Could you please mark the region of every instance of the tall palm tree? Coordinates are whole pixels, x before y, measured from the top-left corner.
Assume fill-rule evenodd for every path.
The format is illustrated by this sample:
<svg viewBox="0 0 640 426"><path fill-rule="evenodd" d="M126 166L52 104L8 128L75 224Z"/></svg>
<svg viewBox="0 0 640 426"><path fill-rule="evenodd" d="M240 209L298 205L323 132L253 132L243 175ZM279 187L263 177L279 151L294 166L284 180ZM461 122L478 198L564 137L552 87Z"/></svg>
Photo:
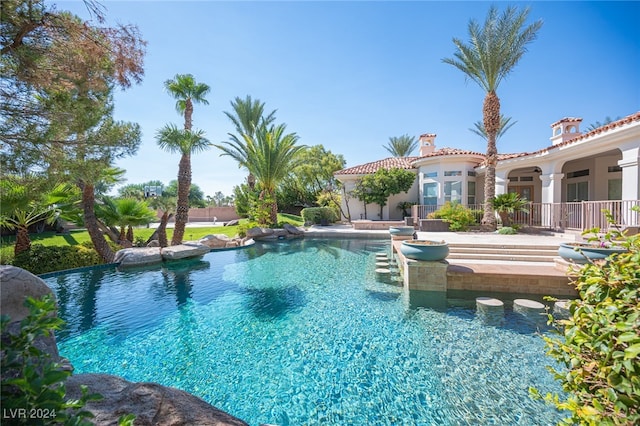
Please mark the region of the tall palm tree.
<svg viewBox="0 0 640 426"><path fill-rule="evenodd" d="M256 130L259 126L270 126L275 120L276 109L265 116L264 114L265 104L258 99L252 100L251 96L247 95L244 100L237 96L231 103L234 112L229 112L225 111L224 114L233 122L237 134L229 133L228 134L232 142L237 143L241 141L244 135L251 139L254 138ZM255 178L250 171L247 181L252 190L255 183Z"/></svg>
<svg viewBox="0 0 640 426"><path fill-rule="evenodd" d="M168 124L157 132L156 137L157 142L161 149L169 152L181 154L177 178L178 182L177 204L175 218L175 226L172 241L172 245L177 245L182 243L185 227L188 220L189 200L189 193L192 179L191 168L191 154L201 152L209 148L211 144L204 136L204 131L200 130L193 131L178 129L174 124Z"/></svg>
<svg viewBox="0 0 640 426"><path fill-rule="evenodd" d="M399 137L390 137L388 146L382 146L395 157L406 157L410 155L418 146L418 141L413 137L406 134Z"/></svg>
<svg viewBox="0 0 640 426"><path fill-rule="evenodd" d="M209 142L205 139L202 131L192 132L192 125L193 103L199 103L207 106L208 102L205 97L210 91L210 87L203 83L197 83L192 74L176 74L173 79L165 81L165 88L172 97L176 99L176 109L184 118L184 131L180 132L175 126L166 126L158 132L157 139L161 148L171 152L180 152L182 156L179 164L178 179L178 190L174 232L171 245L181 244L185 227L188 220L188 209L189 203L188 199L191 183L191 164L190 157L191 153L205 150L209 146Z"/></svg>
<svg viewBox="0 0 640 426"><path fill-rule="evenodd" d="M237 161L241 167L246 167L255 177L258 185L261 190L260 199L269 200L270 206L270 220L272 224L277 223L277 210L276 187L288 174L291 169L297 166L299 160L297 154L305 147L301 145L296 145L299 137L294 133L285 134L286 124L281 124L276 126L260 126L255 129L255 135L252 139L246 134L242 134L242 140L234 138L230 141L215 146L224 152L220 155L228 155Z"/></svg>
<svg viewBox="0 0 640 426"><path fill-rule="evenodd" d="M501 114L500 117L500 125L498 131L496 135L496 142L503 137L506 132L514 125L518 122L516 121L511 122L512 117L506 117ZM484 125L483 121L476 121L474 124L474 128L469 128L469 130L482 138L486 141L488 138Z"/></svg>
<svg viewBox="0 0 640 426"><path fill-rule="evenodd" d="M188 131L192 130L192 124L193 104L198 102L205 105L209 104L205 97L210 91L210 87L206 84L196 82L192 74L176 74L173 80L166 80L164 84L166 89L171 96L176 99L176 111L185 117L184 129Z"/></svg>
<svg viewBox="0 0 640 426"><path fill-rule="evenodd" d="M468 45L454 37L453 42L458 49L453 58L444 58L443 62L452 65L462 71L470 79L478 84L486 93L483 105L483 122L487 135L487 148L485 160L486 168L484 190L485 199L483 225L495 230L497 223L491 201L495 195L495 169L497 162L496 136L500 126L500 101L496 92L500 83L514 68L527 50L526 46L535 39L542 24L540 20L530 25L524 26L529 13L528 7L521 11L510 5L500 16L496 7L491 6L482 26L472 19L468 25L470 40Z"/></svg>

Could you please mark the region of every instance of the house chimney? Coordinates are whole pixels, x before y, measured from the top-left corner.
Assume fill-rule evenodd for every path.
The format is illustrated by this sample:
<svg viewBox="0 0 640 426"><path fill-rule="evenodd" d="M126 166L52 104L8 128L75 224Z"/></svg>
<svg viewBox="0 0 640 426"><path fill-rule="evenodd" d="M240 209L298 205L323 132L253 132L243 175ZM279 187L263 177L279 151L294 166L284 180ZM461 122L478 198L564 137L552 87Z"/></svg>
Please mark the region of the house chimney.
<svg viewBox="0 0 640 426"><path fill-rule="evenodd" d="M549 139L552 141L552 145L560 144L567 141L575 138L581 135L579 128L580 123L582 122L582 118L566 117L552 124L551 123L552 131L552 137Z"/></svg>
<svg viewBox="0 0 640 426"><path fill-rule="evenodd" d="M434 152L435 148L435 142L436 134L422 134L419 138L420 145L419 150L419 156L425 156Z"/></svg>

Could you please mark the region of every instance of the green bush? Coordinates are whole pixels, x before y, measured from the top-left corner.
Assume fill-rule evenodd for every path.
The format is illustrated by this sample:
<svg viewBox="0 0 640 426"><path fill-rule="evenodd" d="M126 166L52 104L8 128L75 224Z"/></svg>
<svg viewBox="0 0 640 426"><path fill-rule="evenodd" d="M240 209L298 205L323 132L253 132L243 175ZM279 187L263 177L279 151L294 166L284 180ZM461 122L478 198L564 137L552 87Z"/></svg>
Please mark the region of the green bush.
<svg viewBox="0 0 640 426"><path fill-rule="evenodd" d="M79 245L71 246L44 246L40 244L33 244L30 249L17 255L13 261L13 265L27 270L35 274L40 274L55 271L96 265L104 263L89 241L89 244L84 243ZM88 244L92 248L86 248Z"/></svg>
<svg viewBox="0 0 640 426"><path fill-rule="evenodd" d="M310 207L302 210L301 215L305 223L319 224L325 221L329 223L335 222L337 219L334 209L330 207Z"/></svg>
<svg viewBox="0 0 640 426"><path fill-rule="evenodd" d="M55 316L56 307L53 298L46 296L39 300L28 297L24 304L29 308L29 315L21 321L19 333L8 333L10 319L3 315L1 321L2 343L1 373L1 402L3 413L3 424L19 424L42 425L47 424L92 425L87 419L94 416L83 408L87 401L102 399L101 395L88 393L86 386L82 386L82 397L78 400L66 400L65 383L71 372L52 360L49 354L42 351L33 343L36 338L49 336L52 331L60 328L64 321Z"/></svg>
<svg viewBox="0 0 640 426"><path fill-rule="evenodd" d="M517 234L517 230L513 227L508 227L506 226L499 229L498 229L497 233L503 235L512 235Z"/></svg>
<svg viewBox="0 0 640 426"><path fill-rule="evenodd" d="M612 241L627 248L628 252L611 256L608 260L589 263L577 272L573 280L581 298L569 302L568 306L571 316L566 320L556 321L562 338L545 338L549 349L547 354L561 363L567 369L560 371L550 368L569 396L564 401L557 395L548 394L543 398L548 402L571 413L571 417L566 420L566 424L611 425L625 425L640 424L640 236L627 237L616 230L605 234L605 240ZM530 389L534 397L542 397L536 389Z"/></svg>
<svg viewBox="0 0 640 426"><path fill-rule="evenodd" d="M446 202L441 208L434 212L429 214L427 218L434 219L442 219L447 221L450 225L449 227L451 231L463 231L467 229L469 225L474 224L476 220L472 210L456 202L457 203Z"/></svg>

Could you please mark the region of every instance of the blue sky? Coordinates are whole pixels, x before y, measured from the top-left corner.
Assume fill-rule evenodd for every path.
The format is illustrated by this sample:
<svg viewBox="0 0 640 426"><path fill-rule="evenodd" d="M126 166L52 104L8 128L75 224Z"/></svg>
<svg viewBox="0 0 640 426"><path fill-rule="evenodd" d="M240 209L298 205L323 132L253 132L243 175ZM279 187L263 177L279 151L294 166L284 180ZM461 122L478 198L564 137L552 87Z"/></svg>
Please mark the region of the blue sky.
<svg viewBox="0 0 640 426"><path fill-rule="evenodd" d="M288 131L298 133L301 145L322 145L334 153L344 155L348 167L388 157L384 147L392 136L437 133L436 146L485 151L485 142L468 130L481 116L484 92L455 68L441 61L455 53L452 37L468 40L467 25L471 18L483 21L491 2L446 2L424 1L397 2L347 1L232 2L212 1L103 1L108 23L136 24L148 42L144 83L115 95L115 118L140 123L144 137L137 156L119 161L116 165L127 170L127 184L157 179L166 183L176 178L179 156L161 151L155 142L155 132L169 122L181 126L184 120L176 113L174 100L164 91L163 82L178 73L189 73L210 86L209 105L195 105L194 127L204 130L211 143L223 142L234 129L222 111L231 111L230 100L248 95L265 102L267 110L277 109L277 122L286 122ZM583 117L582 129L607 117L618 118L640 111L640 25L640 2L571 2L493 2L501 9L510 4L530 8L529 22L540 19L544 22L537 39L508 78L498 88L503 113L517 122L497 144L501 153L531 151L550 145L550 124L564 117ZM220 191L228 195L247 175L230 157L222 157L215 147L192 157L193 180L208 196ZM89 16L82 1L56 3L58 9L71 11L88 20Z"/></svg>

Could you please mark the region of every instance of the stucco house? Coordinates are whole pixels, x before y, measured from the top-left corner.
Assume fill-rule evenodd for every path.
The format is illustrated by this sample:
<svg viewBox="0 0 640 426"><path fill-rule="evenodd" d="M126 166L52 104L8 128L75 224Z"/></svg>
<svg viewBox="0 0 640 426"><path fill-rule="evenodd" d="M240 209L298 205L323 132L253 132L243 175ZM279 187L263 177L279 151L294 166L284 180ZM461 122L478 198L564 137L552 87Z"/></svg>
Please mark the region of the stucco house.
<svg viewBox="0 0 640 426"><path fill-rule="evenodd" d="M515 192L530 201L530 210L517 218L520 223L557 229L584 229L594 226L606 226L602 208L610 210L622 226L638 226L638 215L630 211L630 206L640 204L640 174L639 169L640 145L640 111L586 133L580 131L581 118L564 118L551 125L550 145L535 151L500 155L496 169L496 194ZM343 209L348 201L352 220L402 220L402 211L396 207L402 201L417 203L411 212L414 218L422 218L449 200L474 208L482 209L484 181L483 153L451 148L436 148L436 134L429 133L419 136L419 156L401 158L393 157L344 169L335 173L336 178L342 182L347 193L353 189L358 179L381 168L399 167L416 173L415 183L409 192L392 196L383 211L383 217L379 217L379 208L374 205L366 207L367 217L363 203L353 197L343 197Z"/></svg>

